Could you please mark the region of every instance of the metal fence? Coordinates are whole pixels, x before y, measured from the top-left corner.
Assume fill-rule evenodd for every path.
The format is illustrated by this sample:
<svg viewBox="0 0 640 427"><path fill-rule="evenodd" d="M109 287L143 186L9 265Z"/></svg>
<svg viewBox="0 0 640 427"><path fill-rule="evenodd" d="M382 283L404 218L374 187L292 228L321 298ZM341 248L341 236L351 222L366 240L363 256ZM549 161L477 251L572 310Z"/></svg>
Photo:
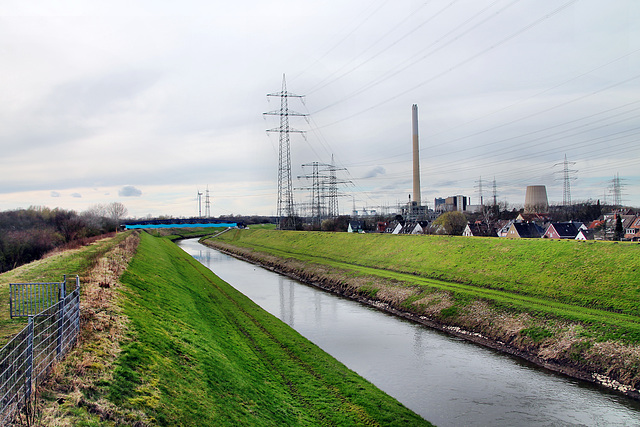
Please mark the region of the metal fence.
<svg viewBox="0 0 640 427"><path fill-rule="evenodd" d="M78 276L76 276L75 289L67 295L66 290L66 277L61 284L58 301L49 307L34 315L29 315L28 325L0 350L0 426L4 426L10 423L21 409L29 402L34 390L45 378L54 362L61 359L73 346L77 340L80 324L80 285Z"/></svg>
<svg viewBox="0 0 640 427"><path fill-rule="evenodd" d="M10 314L11 318L20 317L27 317L41 312L57 303L61 298L62 293L66 288L66 276L62 282L32 283L10 283Z"/></svg>

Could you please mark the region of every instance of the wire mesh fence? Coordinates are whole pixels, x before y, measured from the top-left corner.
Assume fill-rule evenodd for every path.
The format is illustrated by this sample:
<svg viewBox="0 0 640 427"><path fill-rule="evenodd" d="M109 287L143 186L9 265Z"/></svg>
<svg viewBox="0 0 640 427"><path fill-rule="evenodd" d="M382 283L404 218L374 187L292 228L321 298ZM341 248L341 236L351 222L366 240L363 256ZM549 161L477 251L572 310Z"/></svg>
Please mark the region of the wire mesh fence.
<svg viewBox="0 0 640 427"><path fill-rule="evenodd" d="M29 402L36 387L43 381L55 362L63 357L73 346L77 340L80 324L80 288L79 279L76 275L75 289L67 295L66 290L66 278L62 283L58 301L49 307L34 315L30 315L27 326L0 350L0 426L8 425L16 416L19 411Z"/></svg>

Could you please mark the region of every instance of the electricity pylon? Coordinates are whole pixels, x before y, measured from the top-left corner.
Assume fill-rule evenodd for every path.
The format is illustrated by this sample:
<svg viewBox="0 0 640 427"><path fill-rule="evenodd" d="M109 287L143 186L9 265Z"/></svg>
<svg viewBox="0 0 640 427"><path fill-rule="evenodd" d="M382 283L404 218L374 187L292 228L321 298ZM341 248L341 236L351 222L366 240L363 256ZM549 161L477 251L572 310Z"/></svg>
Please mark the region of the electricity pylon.
<svg viewBox="0 0 640 427"><path fill-rule="evenodd" d="M563 165L563 183L564 181L563 190L563 206L568 207L572 204L571 199L570 181L577 179L571 175L577 172L576 170L569 169L569 165L575 165L575 162L569 162L565 153L564 163L559 163L553 166Z"/></svg>
<svg viewBox="0 0 640 427"><path fill-rule="evenodd" d="M278 128L270 129L266 132L279 132L279 153L278 176L278 193L277 206L278 228L290 229L295 228L295 211L291 172L290 139L290 132L300 133L304 132L289 127L289 116L307 116L304 114L289 110L288 103L288 98L302 98L303 96L293 94L287 91L285 76L283 73L282 88L280 92L268 94L268 97L280 97L280 109L274 111L263 113L263 115L272 115L280 117L280 124Z"/></svg>
<svg viewBox="0 0 640 427"><path fill-rule="evenodd" d="M205 199L205 218L209 218L211 217L210 202L210 195L208 186L207 184Z"/></svg>

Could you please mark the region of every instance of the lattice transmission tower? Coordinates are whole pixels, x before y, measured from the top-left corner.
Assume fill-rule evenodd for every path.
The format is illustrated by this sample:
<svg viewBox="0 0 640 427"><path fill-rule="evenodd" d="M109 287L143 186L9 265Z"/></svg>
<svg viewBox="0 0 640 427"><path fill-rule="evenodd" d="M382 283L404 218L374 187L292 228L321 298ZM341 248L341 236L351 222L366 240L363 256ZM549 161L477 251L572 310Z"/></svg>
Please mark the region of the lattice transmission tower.
<svg viewBox="0 0 640 427"><path fill-rule="evenodd" d="M290 142L290 133L303 133L303 131L294 129L289 126L289 116L307 116L304 114L289 110L288 102L289 98L301 98L304 96L294 94L287 91L285 75L283 73L282 86L282 91L275 93L267 94L268 97L280 97L280 109L269 112L263 113L265 115L279 116L280 120L279 127L267 130L267 132L279 132L279 138L278 190L277 207L278 227L281 229L290 229L295 228L295 209L292 182L291 169Z"/></svg>
<svg viewBox="0 0 640 427"><path fill-rule="evenodd" d="M328 164L317 162L302 164L303 168L308 167L312 168L312 173L297 177L302 178L310 179L312 184L311 187L303 187L295 189L311 191L310 215L314 223L319 223L326 218L334 218L339 215L338 206L338 185L350 182L343 180L337 178L337 171L342 170L346 170L346 168L339 168L334 165L332 155L332 163Z"/></svg>
<svg viewBox="0 0 640 427"><path fill-rule="evenodd" d="M569 168L569 165L575 165L575 162L569 162L565 153L564 163L559 163L553 166L563 165L563 206L568 207L572 205L571 198L571 181L577 179L573 175L578 171Z"/></svg>
<svg viewBox="0 0 640 427"><path fill-rule="evenodd" d="M484 203L483 186L483 182L484 182L481 176L480 176L478 181L475 181L477 185L473 186L478 189L477 190L479 198L480 203L479 204L483 207L484 207Z"/></svg>
<svg viewBox="0 0 640 427"><path fill-rule="evenodd" d="M337 175L337 171L342 170L346 171L346 168L340 168L336 167L333 154L332 155L331 164L325 165L329 173L327 185L327 216L330 218L335 218L339 216L338 196L338 184L343 184L348 183L348 181L342 180L338 180Z"/></svg>
<svg viewBox="0 0 640 427"><path fill-rule="evenodd" d="M210 218L211 216L211 209L210 194L209 189L207 184L207 186L205 196L205 218Z"/></svg>
<svg viewBox="0 0 640 427"><path fill-rule="evenodd" d="M617 172L612 181L611 191L613 194L613 205L618 207L622 207L623 203L623 193L622 189L624 185L621 180Z"/></svg>
<svg viewBox="0 0 640 427"><path fill-rule="evenodd" d="M302 187L297 189L304 190L311 190L310 201L310 216L314 224L319 224L322 220L326 210L324 203L325 197L325 193L324 182L320 179L324 177L320 173L320 163L318 161L302 165L303 168L312 167L312 173L297 177L302 178L311 179L312 184L311 187Z"/></svg>

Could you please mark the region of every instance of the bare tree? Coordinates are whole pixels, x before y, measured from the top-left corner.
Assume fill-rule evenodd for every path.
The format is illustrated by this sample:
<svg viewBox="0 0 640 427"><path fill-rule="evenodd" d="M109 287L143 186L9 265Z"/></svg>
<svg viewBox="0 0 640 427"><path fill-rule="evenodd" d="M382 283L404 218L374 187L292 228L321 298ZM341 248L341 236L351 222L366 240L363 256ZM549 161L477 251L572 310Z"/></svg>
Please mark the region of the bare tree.
<svg viewBox="0 0 640 427"><path fill-rule="evenodd" d="M118 202L113 202L106 206L106 213L109 219L116 223L116 226L119 225L120 220L124 218L128 214L128 210L122 203Z"/></svg>

